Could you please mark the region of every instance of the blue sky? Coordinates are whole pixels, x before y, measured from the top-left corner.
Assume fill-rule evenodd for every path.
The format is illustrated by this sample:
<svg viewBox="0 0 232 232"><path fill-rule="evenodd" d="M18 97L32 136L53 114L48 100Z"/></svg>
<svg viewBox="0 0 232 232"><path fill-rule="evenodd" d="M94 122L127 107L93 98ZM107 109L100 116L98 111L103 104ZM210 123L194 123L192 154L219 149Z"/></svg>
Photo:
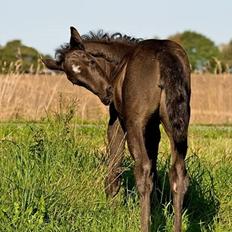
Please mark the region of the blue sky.
<svg viewBox="0 0 232 232"><path fill-rule="evenodd" d="M29 0L1 0L0 5L1 12L0 17L0 44L3 45L8 41L14 39L21 39L26 45L33 46L41 52L53 55L56 48L61 44L69 41L69 26L73 25L83 34L91 30L103 29L109 32L120 32L137 37L148 38L156 36L160 38L165 38L170 35L187 30L192 30L202 33L213 40L217 44L226 43L232 39L232 0L226 0L158 0L116 0L112 1L108 0L67 0L63 1L59 0L41 0L37 1Z"/></svg>

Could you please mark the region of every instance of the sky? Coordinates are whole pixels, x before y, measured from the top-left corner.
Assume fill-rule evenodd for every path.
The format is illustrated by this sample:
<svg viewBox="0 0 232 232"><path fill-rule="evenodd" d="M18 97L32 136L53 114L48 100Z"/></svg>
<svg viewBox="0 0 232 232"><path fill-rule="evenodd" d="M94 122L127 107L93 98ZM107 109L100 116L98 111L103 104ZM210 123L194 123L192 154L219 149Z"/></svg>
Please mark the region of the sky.
<svg viewBox="0 0 232 232"><path fill-rule="evenodd" d="M182 32L186 30L192 30L203 34L212 40L218 45L229 42L232 38L232 0L131 0L91 0L67 0L63 1L59 0L0 0L0 45L4 45L7 41L15 39L20 39L24 44L38 49L41 53L53 55L56 48L60 45L70 40L69 28L71 25L76 27L81 34L87 33L91 30L96 31L103 28L106 32L119 32L136 37L143 38L147 38L158 37L163 39L178 32Z"/></svg>

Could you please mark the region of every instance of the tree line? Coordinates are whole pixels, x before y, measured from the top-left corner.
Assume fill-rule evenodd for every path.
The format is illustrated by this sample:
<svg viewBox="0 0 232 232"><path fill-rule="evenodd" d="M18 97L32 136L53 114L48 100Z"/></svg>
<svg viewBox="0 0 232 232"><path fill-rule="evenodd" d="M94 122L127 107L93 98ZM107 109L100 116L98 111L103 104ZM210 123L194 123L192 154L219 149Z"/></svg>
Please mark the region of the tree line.
<svg viewBox="0 0 232 232"><path fill-rule="evenodd" d="M187 53L191 64L192 71L202 73L206 72L218 74L219 73L232 73L232 40L227 44L222 45L218 46L210 39L203 35L199 33L191 31L186 31L170 36L168 39L175 41L183 46ZM24 73L40 73L44 71L44 67L40 61L41 53L34 48L26 46L19 40L9 41L5 46L0 46L0 73L4 73L3 74L11 72Z"/></svg>
<svg viewBox="0 0 232 232"><path fill-rule="evenodd" d="M40 55L40 54L35 48L29 47L25 45L19 40L13 40L8 42L5 46L0 47L0 73L6 74L11 72L14 73L31 73L42 70L42 66L40 61L39 63Z"/></svg>
<svg viewBox="0 0 232 232"><path fill-rule="evenodd" d="M190 31L184 31L186 32L176 34L169 37L169 39L173 40L182 45L186 51L188 55L190 61L191 67L193 72L206 72L218 74L219 73L232 73L232 40L227 44L216 46L214 42L210 39L203 35L199 33Z"/></svg>

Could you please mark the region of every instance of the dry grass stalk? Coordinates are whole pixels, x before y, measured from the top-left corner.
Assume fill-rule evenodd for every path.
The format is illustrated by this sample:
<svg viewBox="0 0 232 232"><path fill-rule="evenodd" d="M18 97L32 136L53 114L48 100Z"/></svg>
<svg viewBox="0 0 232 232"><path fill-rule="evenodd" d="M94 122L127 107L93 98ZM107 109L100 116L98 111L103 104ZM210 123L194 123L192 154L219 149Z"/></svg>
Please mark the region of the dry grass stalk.
<svg viewBox="0 0 232 232"><path fill-rule="evenodd" d="M78 116L83 120L98 120L104 118L108 115L107 108L102 104L98 98L86 90L77 86L73 86L64 75L47 75L11 74L6 75L0 75L0 121L22 118L28 120L39 120L49 114L59 111L59 107L60 95L63 99L64 105L68 105L71 100L78 99L78 105L76 109ZM191 102L192 110L191 123L211 123L213 124L232 123L232 75L221 75L206 74L202 75L192 75L192 98Z"/></svg>

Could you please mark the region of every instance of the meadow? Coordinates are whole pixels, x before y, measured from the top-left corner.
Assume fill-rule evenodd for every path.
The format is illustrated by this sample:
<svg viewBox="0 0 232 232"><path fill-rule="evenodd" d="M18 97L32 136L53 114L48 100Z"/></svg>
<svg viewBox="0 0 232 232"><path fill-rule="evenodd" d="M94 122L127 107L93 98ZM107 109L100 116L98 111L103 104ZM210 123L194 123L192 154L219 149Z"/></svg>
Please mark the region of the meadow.
<svg viewBox="0 0 232 232"><path fill-rule="evenodd" d="M135 186L133 175L133 161L126 150L122 174L123 183L119 194L113 199L106 199L104 191L104 180L107 170L106 136L107 120L107 110L94 95L81 88L74 86L62 75L32 75L12 73L0 76L0 149L0 231L14 232L44 231L54 232L58 231L83 232L139 232L139 199ZM192 75L192 96L191 105L192 109L191 124L189 132L189 148L186 162L190 178L190 185L185 201L183 213L183 231L193 232L204 231L229 232L232 227L232 133L232 97L231 93L232 80L231 75L219 76L207 74L202 76ZM161 187L161 198L153 197L152 214L152 231L172 231L172 224L173 212L168 177L171 157L167 138L163 130L159 153L158 170ZM213 126L220 122L221 126Z"/></svg>
<svg viewBox="0 0 232 232"><path fill-rule="evenodd" d="M107 120L99 120L92 122L81 120L74 116L74 108L70 107L68 109L36 122L19 120L0 123L0 174L1 178L0 185L0 231L17 231L21 232L34 231L109 232L139 232L139 206L138 197L133 178L133 161L126 151L122 174L123 182L119 194L113 199L106 199L104 192L104 179L107 169L106 138ZM205 231L228 232L232 229L232 219L232 126L213 126L191 125L189 133L189 147L187 163L190 180L189 190L185 200L183 215L183 230L191 232ZM166 135L162 132L162 140L160 146L158 167L161 186L161 198L154 197L152 209L152 231L172 231L172 221L173 213L168 178L168 173L170 162L170 154L169 145Z"/></svg>

